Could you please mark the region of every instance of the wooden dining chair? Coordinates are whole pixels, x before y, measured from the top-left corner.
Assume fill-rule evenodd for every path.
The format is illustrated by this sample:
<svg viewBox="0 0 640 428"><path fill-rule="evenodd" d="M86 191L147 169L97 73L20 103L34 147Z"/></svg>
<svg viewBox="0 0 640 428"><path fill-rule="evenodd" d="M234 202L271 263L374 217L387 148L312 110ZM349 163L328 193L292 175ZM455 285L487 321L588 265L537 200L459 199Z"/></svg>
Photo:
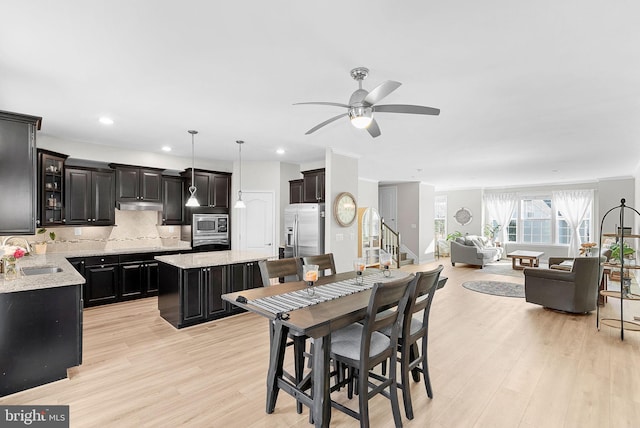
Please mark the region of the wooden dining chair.
<svg viewBox="0 0 640 428"><path fill-rule="evenodd" d="M341 383L337 383L331 387L332 393L346 384L352 384L354 379L358 389L358 412L332 399L331 406L359 420L361 427L369 427L369 415L368 400L379 393L390 399L395 426L401 426L401 418L397 390L396 370L397 352L397 340L399 333L399 319L403 314L410 295L416 284L413 274L404 278L384 283L377 283L373 286L365 318L358 323L354 323L331 334L331 358L339 363L339 367L347 367L348 374ZM389 376L383 376L371 370L385 361L389 362ZM391 338L379 332L387 327L391 329ZM392 309L384 311L385 307Z"/></svg>
<svg viewBox="0 0 640 428"><path fill-rule="evenodd" d="M260 270L263 286L268 286L272 285L271 280L275 278L284 278L284 282L297 281L302 280L302 266L299 258L284 258L286 259L266 260L262 260L258 262Z"/></svg>
<svg viewBox="0 0 640 428"><path fill-rule="evenodd" d="M416 273L416 286L412 291L402 318L401 328L398 337L398 347L401 377L397 387L402 389L405 412L408 419L414 419L409 382L410 373L416 383L419 379L419 373L423 374L426 391L429 398L433 398L433 394L429 376L427 356L428 345L429 315L434 296L439 284L440 274L443 269L442 264L433 270ZM388 327L381 332L392 338L393 330ZM418 349L418 340L422 340L420 353Z"/></svg>
<svg viewBox="0 0 640 428"><path fill-rule="evenodd" d="M330 275L336 275L336 268L334 258L332 253L325 254L312 256L306 256L302 258L302 263L305 265L318 265L319 272L322 272L323 276L327 274L326 272L328 269Z"/></svg>
<svg viewBox="0 0 640 428"><path fill-rule="evenodd" d="M284 278L285 282L302 280L302 264L300 258L284 258L286 259L268 260L262 260L258 262L262 279L263 286L267 287L272 285L271 280L277 278ZM288 337L291 339L286 346L293 346L294 352L294 376L287 376L298 384L302 381L304 374L304 362L307 336L303 335L296 335L290 333ZM302 403L297 401L297 412L302 413ZM270 341L272 340L273 328L270 328Z"/></svg>

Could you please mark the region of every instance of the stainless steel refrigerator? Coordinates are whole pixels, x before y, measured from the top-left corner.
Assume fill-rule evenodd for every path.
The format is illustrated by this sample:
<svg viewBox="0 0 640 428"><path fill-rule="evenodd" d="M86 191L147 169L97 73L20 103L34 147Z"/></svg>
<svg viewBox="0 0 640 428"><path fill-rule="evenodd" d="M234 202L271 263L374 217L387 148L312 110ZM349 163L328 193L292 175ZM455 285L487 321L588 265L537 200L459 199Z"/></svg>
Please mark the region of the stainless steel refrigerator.
<svg viewBox="0 0 640 428"><path fill-rule="evenodd" d="M324 254L325 208L325 204L321 203L317 204L304 204L291 204L286 207L284 213L285 246L284 255L286 258L293 257L301 257L315 255Z"/></svg>

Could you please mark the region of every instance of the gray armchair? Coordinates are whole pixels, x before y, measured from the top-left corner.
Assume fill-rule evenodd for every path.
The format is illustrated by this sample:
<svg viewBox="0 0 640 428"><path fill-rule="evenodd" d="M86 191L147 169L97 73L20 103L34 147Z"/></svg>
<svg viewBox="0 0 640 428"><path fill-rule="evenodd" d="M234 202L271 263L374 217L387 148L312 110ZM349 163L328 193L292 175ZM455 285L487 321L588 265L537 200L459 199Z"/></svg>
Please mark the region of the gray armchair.
<svg viewBox="0 0 640 428"><path fill-rule="evenodd" d="M605 257L579 257L574 259L568 258L549 258L549 266L558 265L565 260L574 260L570 270L531 268L524 268L525 286L525 297L527 302L538 304L551 309L574 313L583 313L592 311L596 309L598 294L598 288L601 278L600 262L605 260Z"/></svg>

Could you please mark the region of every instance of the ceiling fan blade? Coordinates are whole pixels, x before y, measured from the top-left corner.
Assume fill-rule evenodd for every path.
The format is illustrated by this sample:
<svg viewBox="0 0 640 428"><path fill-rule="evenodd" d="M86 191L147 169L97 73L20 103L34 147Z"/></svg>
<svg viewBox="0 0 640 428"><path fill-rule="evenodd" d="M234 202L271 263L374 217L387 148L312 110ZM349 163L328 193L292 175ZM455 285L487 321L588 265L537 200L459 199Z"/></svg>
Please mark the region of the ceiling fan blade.
<svg viewBox="0 0 640 428"><path fill-rule="evenodd" d="M328 105L342 107L346 108L350 108L350 106L345 104L340 103L328 102L302 102L300 103L294 103L293 105L311 104L316 105Z"/></svg>
<svg viewBox="0 0 640 428"><path fill-rule="evenodd" d="M338 115L327 120L310 129L310 130L305 133L305 135L311 134L320 128L337 120L348 115L348 113L345 113Z"/></svg>
<svg viewBox="0 0 640 428"><path fill-rule="evenodd" d="M385 97L398 88L402 84L399 82L389 80L384 82L369 92L363 101L369 105L373 105L380 101Z"/></svg>
<svg viewBox="0 0 640 428"><path fill-rule="evenodd" d="M375 119L372 119L372 121L368 127L366 128L370 135L374 138L375 138L381 135L381 133L378 125Z"/></svg>
<svg viewBox="0 0 640 428"><path fill-rule="evenodd" d="M373 106L372 110L376 112L406 113L411 114L436 115L440 115L440 109L431 107L412 105L397 105L383 105Z"/></svg>

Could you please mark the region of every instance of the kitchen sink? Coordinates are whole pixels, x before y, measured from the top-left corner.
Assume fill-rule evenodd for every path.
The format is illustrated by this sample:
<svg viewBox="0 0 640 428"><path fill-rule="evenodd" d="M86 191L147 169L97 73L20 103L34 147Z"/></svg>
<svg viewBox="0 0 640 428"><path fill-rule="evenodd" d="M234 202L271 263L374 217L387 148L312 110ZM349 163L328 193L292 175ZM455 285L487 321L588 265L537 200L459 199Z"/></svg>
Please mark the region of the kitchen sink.
<svg viewBox="0 0 640 428"><path fill-rule="evenodd" d="M62 268L55 266L34 266L30 267L23 267L22 270L23 274L27 276L33 275L50 274L62 272Z"/></svg>

